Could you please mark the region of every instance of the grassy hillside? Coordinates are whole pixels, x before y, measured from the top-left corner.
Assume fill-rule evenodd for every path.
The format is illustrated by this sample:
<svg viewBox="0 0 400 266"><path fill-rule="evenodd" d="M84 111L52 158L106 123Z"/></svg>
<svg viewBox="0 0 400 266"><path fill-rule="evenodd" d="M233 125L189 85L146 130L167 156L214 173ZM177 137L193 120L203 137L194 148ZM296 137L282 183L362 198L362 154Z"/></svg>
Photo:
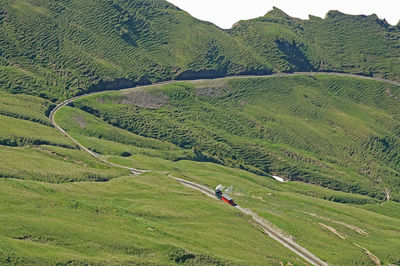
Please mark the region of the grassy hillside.
<svg viewBox="0 0 400 266"><path fill-rule="evenodd" d="M33 94L52 99L62 98L92 89L127 87L139 84L174 78L193 78L199 76L219 76L258 71L265 73L271 72L267 63L260 59L254 57L247 47L239 44L225 32L210 23L199 21L165 1L160 0L152 1L145 0L135 1L118 0L102 1L62 1L34 0L1 0L0 5L0 87L8 92Z"/></svg>
<svg viewBox="0 0 400 266"><path fill-rule="evenodd" d="M398 136L400 107L398 102L393 96L400 88L393 85L371 80L323 75L309 76L297 76L250 79L236 79L194 83L179 83L153 87L149 90L135 90L89 97L74 102L75 107L89 112L113 125L146 137L170 142L181 148L181 155L187 154L187 159L193 158L193 153L204 160L244 169L262 175L278 175L293 180L298 180L322 185L328 188L367 195L383 200L390 195L393 200L400 201L398 156L400 145ZM97 133L92 130L93 126L76 127L71 117L78 117L87 123L92 124L81 111L76 110L73 115L67 114L65 120L61 119L61 125L75 133L89 137L100 137L107 140L132 144L119 137L112 137L102 129L97 128ZM89 146L96 143L85 141Z"/></svg>
<svg viewBox="0 0 400 266"><path fill-rule="evenodd" d="M201 196L182 186L165 175L155 172L137 177L130 176L128 171L104 165L84 152L50 126L46 117L51 102L35 97L18 95L2 94L0 122L1 132L0 157L0 225L0 265L31 264L49 265L60 264L122 264L153 263L159 265L182 263L211 264L254 264L260 261L271 264L282 262L300 263L300 259L255 228L246 218L223 204ZM135 147L151 150L158 150L164 154L181 152L178 147L162 141L156 142L122 130L108 131L111 135ZM107 124L93 126L108 128ZM225 218L233 225L227 226Z"/></svg>
<svg viewBox="0 0 400 266"><path fill-rule="evenodd" d="M77 263L123 264L134 263L174 264L183 262L201 264L230 264L265 265L290 262L295 265L303 264L294 255L267 237L244 217L228 205L211 199L200 193L184 187L167 177L166 173L156 173L157 167L153 167L153 172L137 177L121 177L105 183L86 182L82 183L51 184L14 180L1 180L1 213L8 213L1 220L0 235L1 239L0 250L2 264L9 263L63 264L68 262ZM398 203L390 202L383 204L349 205L332 202L300 193L304 191L318 195L331 192L318 187L299 183L284 184L242 171L206 163L195 163L188 161L173 162L146 158L138 155L124 161L128 165L134 165L141 159L149 163L153 162L164 166L162 172L168 168L175 174L212 186L221 183L234 186L233 196L238 203L255 211L286 232L292 234L299 243L331 264L357 264L372 265L371 261L362 248L358 247L354 243L369 250L385 264L399 264L400 256L397 250L400 241L397 232L400 225L399 218L391 217L396 213L389 210L399 208ZM328 226L337 230L336 234L323 226ZM347 193L348 197L360 197Z"/></svg>
<svg viewBox="0 0 400 266"><path fill-rule="evenodd" d="M153 87L150 91L132 90L122 95L115 93L90 98L61 109L56 116L58 123L77 139L109 160L117 163L153 171L138 177L127 176L127 171L105 166L79 150L61 136L48 144L35 144L20 141L17 145L0 144L0 162L2 175L0 205L2 216L0 230L0 264L54 264L58 263L119 264L151 263L158 264L194 263L199 264L277 264L290 262L295 265L303 264L295 255L266 236L245 217L224 203L215 201L168 178L169 173L213 187L221 183L225 186L233 185L232 195L239 204L254 211L287 234L293 235L296 241L330 264L373 264L364 249L374 254L383 264L400 263L398 229L400 225L398 213L399 203L392 201L386 202L367 196L335 191L300 182L280 183L270 178L212 163L192 161L212 161L226 163L225 159L189 145L184 146L159 139L144 137L109 124L86 111L95 112L89 103L101 111L110 108L107 112L118 109L117 99L130 99L124 104L147 114L174 111L173 96L184 99L181 105L183 112L190 115L191 109L196 107L198 126L204 118L198 110L207 110L201 103L218 108L224 97L226 112L236 115L233 101L225 93L229 93L245 111L244 95L249 106L252 93L234 97L235 84L245 89L248 82L254 89L254 96L267 91L261 88L267 83L302 84L302 92L322 94L322 82L356 82L360 88L379 87L380 83L343 78L320 76L314 77L286 77L286 83L281 78L265 79L243 79L224 82L177 83L163 87ZM30 135L31 139L50 140L54 131L44 120L49 102L35 97L22 98L18 95L4 95L5 101L1 107L6 118L41 126L49 130L38 130ZM162 101L154 101L154 97L165 99L162 94L168 95L168 103L157 107ZM230 136L239 140L245 137L244 133L231 132ZM224 125L222 118L214 132L221 134ZM284 116L285 109L281 107L281 113L268 111L269 115ZM372 108L376 114L382 107L379 102ZM23 108L28 111L22 118L16 118ZM334 179L337 171L335 164L330 163ZM355 108L349 99L343 106ZM318 85L309 87L305 86L311 80ZM385 102L386 113L392 106ZM304 165L312 165L316 162L304 161ZM268 99L273 100L272 87ZM109 182L76 182L81 181L104 181ZM320 118L317 128L323 124ZM8 124L2 119L2 127ZM352 167L342 166L344 171ZM85 106L85 111L76 108ZM383 126L373 130L384 130ZM392 87L393 95L398 92ZM349 91L354 98L358 95ZM217 113L209 113L212 118ZM288 160L286 164L296 164ZM294 116L294 122L300 118Z"/></svg>
<svg viewBox="0 0 400 266"><path fill-rule="evenodd" d="M87 154L77 149L76 145L66 138L61 136L58 131L51 127L47 117L48 109L52 104L40 98L29 96L2 94L0 101L0 174L0 178L29 179L54 183L89 180L92 181L106 181L115 177L126 175L128 171L123 171L117 168L113 168L103 165Z"/></svg>
<svg viewBox="0 0 400 266"><path fill-rule="evenodd" d="M230 193L240 205L255 212L323 260L335 265L372 265L378 261L384 265L400 265L400 165L400 87L377 81L327 75L305 75L266 78L189 81L97 95L80 99L58 111L56 122L82 144L111 162L151 171L135 177L126 170L106 165L82 151L50 125L48 115L58 101L90 91L121 88L170 79L190 79L231 75L302 71L334 71L356 73L400 80L400 27L390 25L374 16L351 16L332 11L323 19L312 17L308 20L294 19L275 9L259 19L238 22L231 30L223 30L210 23L197 20L164 0L64 0L0 0L0 265L30 264L51 265L77 264L104 265L115 264L300 265L304 263L299 257L264 234L251 220L228 205L205 196L176 182L169 175L181 177L212 187L221 184L234 187ZM275 174L291 181L283 184L272 178Z"/></svg>
<svg viewBox="0 0 400 266"><path fill-rule="evenodd" d="M51 103L37 97L3 94L0 106L1 111L0 122L2 141L0 145L0 206L1 211L0 248L0 265L31 264L51 265L56 264L122 264L151 263L161 265L181 263L212 264L254 264L260 261L271 264L290 262L297 265L301 260L248 223L248 219L217 201L209 200L173 181L164 174L155 172L134 178L128 171L104 165L84 152L77 149L75 145L47 124L46 114ZM179 153L179 148L166 142L149 140L122 130L108 131L111 136L117 136L120 140L143 149L158 150L164 154ZM228 227L224 219L233 224ZM103 123L104 128L109 127Z"/></svg>
<svg viewBox="0 0 400 266"><path fill-rule="evenodd" d="M57 113L56 120L80 141L93 150L100 152L103 157L113 162L132 167L151 169L153 171L142 178L146 179L158 171L163 184L170 182L167 177L168 173L213 187L219 184L226 186L234 186L231 194L240 205L256 212L286 233L295 237L296 241L318 256L332 264L340 265L347 264L373 264L363 248L376 255L383 264L398 263L400 258L397 248L399 241L398 234L399 218L398 214L399 203L393 201L383 202L370 197L349 193L339 192L300 182L280 183L272 179L237 169L228 168L214 163L196 162L181 159L174 162L163 159L159 152L160 147L152 149L143 147L143 142L128 144L125 138L111 140L110 136L126 134L132 136L138 136L103 122L100 128L101 120L90 114L75 108L63 108ZM81 117L87 123L85 127L81 128L74 117ZM98 133L89 135L91 128L98 128ZM147 191L152 191L155 182L151 178L151 184ZM122 156L122 152L130 152L132 156ZM118 97L115 93L101 98ZM174 198L176 193L167 193L168 196ZM260 264L269 264L266 260L262 259ZM189 154L189 149L180 148ZM200 194L197 192L187 191L191 194ZM110 184L116 182L120 179L114 179ZM106 102L101 99L102 103L106 106ZM185 239L190 235L186 235L181 240ZM155 139L154 143L161 143ZM191 209L186 206L185 211ZM225 221L232 219L225 217ZM133 203L138 201L132 198ZM157 93L159 89L152 91ZM160 88L165 92L166 88Z"/></svg>
<svg viewBox="0 0 400 266"><path fill-rule="evenodd" d="M247 219L231 208L222 203L196 193L163 175L153 173L135 177L122 177L106 183L97 183L89 182L53 185L28 181L0 180L1 199L1 212L0 227L0 264L39 264L44 265L65 264L141 264L170 265L182 263L190 263L206 265L241 264L253 265L258 264L301 263L296 256L255 228Z"/></svg>
<svg viewBox="0 0 400 266"><path fill-rule="evenodd" d="M164 0L141 0L137 1L117 0L99 1L0 0L0 89L7 92L31 94L54 100L93 90L128 87L156 81L174 79L189 79L244 74L266 74L274 72L308 71L312 70L354 72L397 79L400 72L399 54L400 40L399 26L391 26L375 17L349 16L331 11L325 19L312 18L306 21L291 18L277 9L258 19L240 22L230 30L223 30L210 23L197 20Z"/></svg>
<svg viewBox="0 0 400 266"><path fill-rule="evenodd" d="M253 20L239 22L229 31L231 35L242 41L249 46L261 57L268 58L273 64L275 70L282 71L326 71L360 73L364 75L371 75L399 80L400 66L400 25L392 26L384 20L380 20L376 15L366 16L356 16L348 15L335 11L329 11L324 19L310 16L309 20L302 20L290 17L280 10L276 8L264 16Z"/></svg>

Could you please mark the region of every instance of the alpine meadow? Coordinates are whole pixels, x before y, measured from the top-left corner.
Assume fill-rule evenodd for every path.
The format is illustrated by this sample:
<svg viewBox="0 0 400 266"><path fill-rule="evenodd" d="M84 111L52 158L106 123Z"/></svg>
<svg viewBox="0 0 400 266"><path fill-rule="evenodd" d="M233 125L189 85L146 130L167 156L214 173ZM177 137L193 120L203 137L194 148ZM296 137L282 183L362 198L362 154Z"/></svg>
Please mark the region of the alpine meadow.
<svg viewBox="0 0 400 266"><path fill-rule="evenodd" d="M400 25L391 25L374 15L349 15L330 10L324 18L310 16L308 20L294 19L276 7L262 17L238 22L230 29L224 30L209 22L199 20L165 0L0 0L0 265L7 265L400 265Z"/></svg>

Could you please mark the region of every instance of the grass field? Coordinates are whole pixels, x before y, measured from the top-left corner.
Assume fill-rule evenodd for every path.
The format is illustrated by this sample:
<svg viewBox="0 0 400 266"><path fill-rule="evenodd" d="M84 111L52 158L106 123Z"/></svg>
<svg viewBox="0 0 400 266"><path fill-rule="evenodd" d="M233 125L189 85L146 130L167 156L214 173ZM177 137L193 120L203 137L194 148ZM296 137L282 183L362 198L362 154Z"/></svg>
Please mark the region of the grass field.
<svg viewBox="0 0 400 266"><path fill-rule="evenodd" d="M0 105L3 109L1 122L5 129L12 118L14 124L32 123L26 135L33 139L48 140L49 143L20 142L16 145L4 144L0 146L1 177L0 194L0 264L133 264L150 263L163 265L176 263L261 265L285 263L304 264L299 258L267 236L244 216L231 207L181 185L167 176L170 174L213 187L219 184L234 187L230 193L241 206L252 210L316 255L331 264L373 264L365 250L373 254L385 265L399 263L400 224L399 203L392 200L385 202L383 198L332 190L319 186L296 181L281 183L273 179L251 162L235 164L241 157L229 160L203 147L229 147L223 142L229 138L241 144L253 139L255 145L264 145L269 152L283 151L278 146L308 157L306 161L294 156L284 163L302 162L295 168L301 170L303 165L313 165L315 171L325 164L330 166L331 177L340 180L339 171L346 173L357 163L341 161L343 156L334 160L335 153L323 154L326 148L323 144L320 150L314 150L312 145L306 147L298 146L290 131L275 137L279 142L270 144L260 134L274 128L267 125L272 122L275 127L302 124L309 135L310 128L325 133L330 132L324 122L327 116L339 123L344 130L339 139L354 142L374 134L388 133L390 126L396 126L394 119L397 115L389 97L369 93L389 88L394 95L398 88L371 81L323 76L297 76L284 78L252 79L173 84L165 86L88 97L58 111L55 121L80 142L111 162L152 171L136 177L128 175L127 171L104 165L80 150L45 122L48 102L33 97L28 99L36 104L28 105L16 95L6 95L4 102L14 103ZM158 135L142 136L132 132L135 126L120 123L136 112L143 116L143 121ZM152 119L168 115L174 127L168 127L161 135L164 124L155 124ZM286 97L300 95L290 108L285 108ZM320 106L307 109L300 96ZM211 121L215 128L203 132L202 125ZM32 110L27 117L17 115L22 108ZM344 113L337 119L329 110L340 110ZM236 127L227 127L233 120L233 115L238 115ZM314 141L324 140L324 134L315 134ZM126 108L122 116L114 116L122 107ZM167 137L174 133L176 142L171 143ZM347 98L337 106L336 98ZM13 132L11 128L3 133L5 137ZM379 122L370 125L369 121L379 118ZM259 100L261 96L268 100L265 104ZM258 175L239 168L245 169L264 174ZM362 113L368 103L368 114ZM325 92L322 86L335 92ZM350 118L357 122L344 123ZM175 104L183 111L177 112ZM237 167L231 169L221 164ZM363 156L360 152L354 160ZM269 130L260 130L262 125ZM197 144L192 146L191 138ZM378 163L388 163L383 159ZM383 188L378 184L376 190Z"/></svg>
<svg viewBox="0 0 400 266"><path fill-rule="evenodd" d="M106 183L97 183L89 182L53 185L29 181L0 180L1 200L5 204L1 204L0 235L0 262L15 264L70 264L152 264L161 265L183 263L191 263L207 265L236 264L274 264L285 263L301 264L300 260L293 254L255 228L246 217L222 203L209 198L184 187L164 175L152 173L134 177L121 177Z"/></svg>
<svg viewBox="0 0 400 266"><path fill-rule="evenodd" d="M238 43L226 32L207 22L200 21L165 1L153 1L141 0L137 1L115 0L108 2L100 1L67 1L57 2L45 0L0 0L0 81L1 89L13 93L23 93L37 95L50 99L58 99L97 89L127 87L139 84L169 79L202 76L220 76L252 71L267 73L272 71L265 60L254 57L247 47Z"/></svg>
<svg viewBox="0 0 400 266"><path fill-rule="evenodd" d="M360 73L367 76L371 75L385 77L389 79L398 80L398 74L400 70L399 43L398 37L400 33L399 25L391 26L384 20L380 20L376 14L368 16L361 15L357 16L347 15L337 11L329 11L324 19L310 15L308 20L302 20L288 16L281 10L275 8L269 12L265 16L247 21L241 21L237 23L229 30L232 36L251 47L256 55L268 59L278 71L326 71Z"/></svg>
<svg viewBox="0 0 400 266"><path fill-rule="evenodd" d="M152 87L145 91L141 89L88 97L74 102L74 107L65 107L56 114L56 121L79 141L111 162L152 171L165 178L170 174L213 187L219 184L233 187L231 194L241 206L253 210L285 233L294 237L297 242L324 260L336 265L373 263L367 252L377 257L382 264L399 264L400 255L398 251L400 218L397 214L400 206L396 199L396 186L390 187L393 201L366 193L347 193L297 181L281 183L265 175L258 175L242 170L224 167L220 164L235 166L234 162L201 147L202 143L222 142L203 147L227 147L223 146L228 137L238 142L253 139L255 145L266 145L268 152L297 151L285 163L302 162L296 166L304 172L302 165L313 165L314 172L319 174L325 170L329 173L329 177L345 184L344 176L354 174L359 185L366 179L365 188L370 189L374 186L378 190L396 182L396 176L382 176L382 184L376 184L352 168L366 155L361 140L392 133L391 128L397 127L397 108L395 100L385 92L388 87L395 94L397 87L374 81L320 75L313 77L303 76L188 83L181 83ZM273 137L275 144L268 143L259 132L280 132L271 126L264 131L259 128L267 127L270 122L275 127L284 126L291 129ZM143 123L154 135L134 135ZM354 157L341 153L345 144L354 149ZM396 169L390 161L378 156L381 164ZM182 155L166 157L164 151ZM290 98L295 99L290 105L283 104ZM204 124L216 126L205 131ZM288 178L280 172L268 172ZM313 142L305 140L312 133ZM232 121L238 121L234 126L228 127ZM256 167L246 169L255 172ZM118 128L116 124L131 131ZM176 141L168 142L170 136ZM192 147L190 140L196 141ZM330 128L334 123L336 130ZM322 144L316 149L318 141ZM248 126L252 122L256 125Z"/></svg>
<svg viewBox="0 0 400 266"><path fill-rule="evenodd" d="M71 141L63 136L51 126L47 117L48 109L52 104L40 98L28 96L3 94L0 100L0 125L1 129L0 134L0 177L4 178L23 179L29 179L54 183L88 180L95 181L106 181L114 177L123 176L128 172L117 168L105 166L89 155L77 149L76 145Z"/></svg>
<svg viewBox="0 0 400 266"><path fill-rule="evenodd" d="M73 262L78 263L157 263L161 264L187 261L202 264L273 264L290 261L294 264L302 264L293 255L254 227L246 218L224 203L212 200L200 193L184 187L167 177L168 172L213 187L221 182L226 186L233 185L232 195L239 204L256 212L286 233L294 236L296 241L321 258L333 264L372 264L365 252L353 243L368 249L385 264L397 264L400 260L398 251L400 218L396 215L400 203L387 202L382 205L365 196L337 192L298 182L282 183L241 170L232 169L210 163L198 163L190 161L174 162L138 155L127 158L109 157L111 161L131 166L151 167L152 172L138 177L120 177L105 183L85 182L53 185L46 183L9 179L1 181L2 213L8 213L1 220L1 229L3 262L39 262L46 264ZM351 200L359 205L331 202L332 198ZM324 226L336 229L335 234Z"/></svg>
<svg viewBox="0 0 400 266"><path fill-rule="evenodd" d="M179 216L187 231L178 239L174 237L173 243L192 242L199 243L199 233L212 224L214 232L225 238L224 230L211 219L209 215L217 217L215 221L237 223L237 219L224 213L231 207L220 202L221 209L213 211L211 206L220 204L194 191L183 188L168 177L168 173L214 187L221 182L226 186L234 185L232 195L239 204L256 212L286 233L294 236L296 241L323 259L334 264L358 263L371 264L370 260L363 250L353 243L368 249L384 263L398 263L400 255L396 250L399 242L398 229L400 221L396 211L400 205L392 201L382 204L367 197L324 189L317 186L296 182L282 183L241 170L232 169L210 163L203 163L188 161L173 162L140 155L134 155L128 158L104 156L111 161L129 166L145 167L154 171L138 178L122 177L106 183L80 183L55 186L60 189L50 195L56 196L60 190L65 190L65 196L71 199L78 209L86 207L81 195L92 195L98 209L102 209L104 213L113 213L122 208L130 208L131 212L148 217L158 217L157 221L168 224L165 228L172 224L176 227L179 219L173 219L169 216ZM211 235L206 233L203 253L184 247L195 254L214 254L208 256L220 258L216 254L223 254L220 250L209 243ZM253 256L248 249L242 254L230 255L231 262L244 263L243 259L252 264L248 256ZM237 243L238 234L249 234L235 226L236 232L230 232L232 238L223 239L223 243ZM258 243L269 249L257 251L274 258L270 245ZM51 202L58 201L53 196L37 192ZM265 265L278 261L258 257ZM186 190L185 198L180 198L179 189ZM196 226L199 220L204 221L203 230ZM199 207L210 210L213 214L206 215ZM188 205L188 197L195 197L194 203ZM336 234L326 229L323 225L336 229ZM197 217L192 219L186 212L196 213ZM47 232L41 232L33 235L38 238ZM104 200L114 203L107 208ZM92 260L101 255L95 251ZM66 232L66 236L81 239ZM153 244L151 248L152 252L158 249ZM163 235L156 239L165 239L168 235ZM248 240L242 239L250 249ZM348 203L337 203L333 200L343 201ZM129 253L130 261L136 261ZM143 259L148 261L149 257L143 255ZM96 241L104 241L102 236ZM34 229L28 226L27 232ZM80 213L86 217L91 214ZM31 183L25 187L31 189ZM180 205L174 205L175 199ZM59 207L55 207L59 215ZM47 219L42 223L50 223ZM97 188L94 193L92 186ZM78 222L79 228L83 222ZM152 222L152 228L157 226ZM128 221L122 220L123 225ZM97 226L104 227L105 223ZM282 254L279 258L284 261ZM96 211L92 207L92 214ZM338 233L346 239L340 238ZM35 252L29 256L36 256ZM41 184L47 187L52 185ZM118 195L111 196L113 192ZM50 235L57 233L51 231ZM131 241L129 245L135 245ZM232 252L231 246L228 252ZM174 189L170 190L172 184Z"/></svg>
<svg viewBox="0 0 400 266"><path fill-rule="evenodd" d="M26 95L13 95L2 93L0 96L0 114L3 115L30 121L37 122L44 125L51 125L48 118L49 110L55 106L50 102L40 98Z"/></svg>
<svg viewBox="0 0 400 266"><path fill-rule="evenodd" d="M400 89L396 86L376 81L345 77L335 77L323 75L249 79L237 79L197 83L180 83L154 87L145 91L135 89L129 92L106 94L89 97L76 101L74 105L81 110L65 109L66 115L60 114L60 124L75 134L83 135L82 140L91 146L89 137L99 137L111 141L130 144L121 137L114 137L100 126L89 126L79 127L73 117L78 117L83 121L91 121L86 114L91 113L108 123L144 137L167 141L175 145L174 149L181 155L186 155L187 159L209 161L244 169L262 175L270 175L277 174L291 180L297 180L318 184L336 190L366 195L381 200L386 199L388 190L392 200L399 201L399 170L397 160L400 146L397 133L399 128L398 116L400 109L397 100L390 95L388 91L395 93ZM183 157L171 156L173 161ZM150 148L141 144L140 148Z"/></svg>
<svg viewBox="0 0 400 266"><path fill-rule="evenodd" d="M128 171L104 165L86 153L77 149L74 144L51 127L46 117L49 103L37 97L4 94L2 98L0 122L2 139L21 141L2 141L0 148L0 264L39 264L43 265L66 264L133 264L150 263L161 265L182 263L209 264L256 264L261 261L268 264L287 263L299 264L302 260L271 239L267 238L249 222L248 218L218 202L193 192L163 174L155 172L137 177L130 176ZM132 153L139 149L163 155L172 160L170 155L184 153L180 148L167 142L150 140L122 130L117 130L93 118L89 123L94 128L99 127L105 135L124 142L118 145L133 147ZM119 148L115 142L111 152ZM122 152L115 155L128 156ZM96 139L99 144L102 139Z"/></svg>

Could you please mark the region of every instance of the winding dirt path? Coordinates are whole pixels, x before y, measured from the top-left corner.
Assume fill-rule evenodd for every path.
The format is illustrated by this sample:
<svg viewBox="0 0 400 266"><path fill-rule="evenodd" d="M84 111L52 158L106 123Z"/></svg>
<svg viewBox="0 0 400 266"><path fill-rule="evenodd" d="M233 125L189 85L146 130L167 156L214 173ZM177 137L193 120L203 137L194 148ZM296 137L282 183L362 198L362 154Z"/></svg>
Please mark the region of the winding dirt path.
<svg viewBox="0 0 400 266"><path fill-rule="evenodd" d="M265 233L313 265L329 265L313 254L273 228L254 212L236 205L235 208L241 212L252 217L253 220L262 228ZM122 91L133 90L131 89L111 90L92 92L71 98L57 105L51 112L49 116L49 119L52 125L63 135L72 141L82 150L88 153L102 162L109 165L129 170L133 175L139 175L150 170L141 170L124 166L107 161L98 154L85 147L59 126L55 121L54 117L58 110L78 99L93 95L101 94L114 91ZM208 80L225 80L243 78L266 78L280 76L309 75L314 75L321 74L352 77L380 81L400 86L399 82L382 79L378 78L362 76L353 74L317 72L299 72L291 74L276 74L264 76L256 76L252 75L248 76L233 76ZM217 199L214 195L214 191L202 185L179 178L169 176L182 184L191 188L199 191L213 198ZM156 85L171 84L169 83L179 82L179 80L174 80L170 81L167 81L144 86L134 87L138 89ZM205 78L200 80L193 80L188 82L196 83L207 81Z"/></svg>

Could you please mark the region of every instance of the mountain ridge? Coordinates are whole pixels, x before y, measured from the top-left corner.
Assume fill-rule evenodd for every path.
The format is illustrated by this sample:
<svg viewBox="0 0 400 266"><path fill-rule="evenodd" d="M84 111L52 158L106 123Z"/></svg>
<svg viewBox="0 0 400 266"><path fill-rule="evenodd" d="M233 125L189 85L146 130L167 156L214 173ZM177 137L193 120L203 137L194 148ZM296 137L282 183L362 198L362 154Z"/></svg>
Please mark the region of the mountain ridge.
<svg viewBox="0 0 400 266"><path fill-rule="evenodd" d="M388 24L371 16L352 16L333 11L328 12L327 18L304 20L293 18L276 8L259 18L239 22L230 30L223 30L211 23L193 18L186 12L165 1L160 0L154 1L143 0L131 2L126 0L53 2L48 0L1 0L0 9L0 87L7 92L32 94L55 101L92 90L101 90L113 86L120 88L173 79L191 79L253 74L260 75L283 72L306 71L330 71L370 75L398 80L400 69L399 57L400 37L400 28ZM362 43L371 44L371 48ZM346 37L342 32L348 32Z"/></svg>

